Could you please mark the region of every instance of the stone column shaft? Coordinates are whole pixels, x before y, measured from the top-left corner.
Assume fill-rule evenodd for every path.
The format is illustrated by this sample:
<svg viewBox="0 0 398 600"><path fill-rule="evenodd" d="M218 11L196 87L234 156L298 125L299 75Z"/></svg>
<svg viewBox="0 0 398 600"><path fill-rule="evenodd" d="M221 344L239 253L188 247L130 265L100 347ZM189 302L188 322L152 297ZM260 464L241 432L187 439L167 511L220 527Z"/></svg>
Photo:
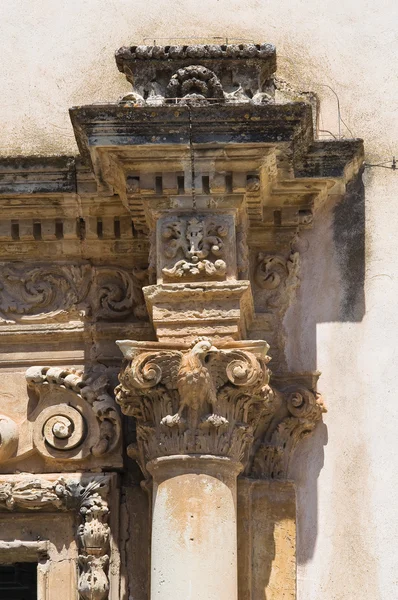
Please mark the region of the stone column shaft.
<svg viewBox="0 0 398 600"><path fill-rule="evenodd" d="M173 456L156 459L147 465L153 477L152 557L151 566L151 600L169 600L174 597L186 600L237 600L237 527L236 504L236 479L241 466L227 458L208 456Z"/></svg>

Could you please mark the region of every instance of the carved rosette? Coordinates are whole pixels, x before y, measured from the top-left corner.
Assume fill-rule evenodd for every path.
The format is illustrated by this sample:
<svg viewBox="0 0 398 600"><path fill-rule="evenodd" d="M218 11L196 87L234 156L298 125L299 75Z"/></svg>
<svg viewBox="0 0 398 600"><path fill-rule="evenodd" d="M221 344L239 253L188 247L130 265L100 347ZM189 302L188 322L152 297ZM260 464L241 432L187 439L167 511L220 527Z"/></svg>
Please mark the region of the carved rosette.
<svg viewBox="0 0 398 600"><path fill-rule="evenodd" d="M79 569L78 590L82 600L107 600L109 593L109 584L108 575L110 530L108 522L110 512L107 500L109 489L109 477L102 476L94 477L87 481L78 480L61 477L55 481L51 481L33 476L29 478L24 478L19 481L5 482L0 482L0 511L27 511L50 510L73 511L77 512L79 523L77 530L77 539L79 552L78 561Z"/></svg>
<svg viewBox="0 0 398 600"><path fill-rule="evenodd" d="M216 348L208 338L198 338L190 346L163 345L159 343L151 343L123 341L118 343L126 359L120 375L120 384L116 390L116 399L125 414L135 417L137 421L137 446L129 450L146 474L146 462L161 456L188 454L204 454L228 457L243 464L247 461L249 449L261 420L275 411L275 398L268 384L269 378L267 344L263 342L236 343L236 347Z"/></svg>

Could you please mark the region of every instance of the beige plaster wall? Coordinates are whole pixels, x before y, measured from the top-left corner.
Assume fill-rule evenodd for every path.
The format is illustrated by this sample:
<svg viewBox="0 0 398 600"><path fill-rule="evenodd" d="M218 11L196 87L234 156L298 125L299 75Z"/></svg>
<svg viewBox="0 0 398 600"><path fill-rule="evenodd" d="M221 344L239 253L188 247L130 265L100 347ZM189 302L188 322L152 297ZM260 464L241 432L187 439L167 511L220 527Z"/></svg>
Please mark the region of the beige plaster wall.
<svg viewBox="0 0 398 600"><path fill-rule="evenodd" d="M129 86L115 68L113 53L121 45L141 41L145 37L166 42L175 37L225 36L275 43L279 52L279 73L294 83L319 93L321 100L321 128L338 134L336 101L327 84L338 94L344 121L355 136L364 137L368 162L386 161L398 148L398 83L396 73L398 50L398 5L390 0L369 1L253 0L27 0L2 0L0 7L1 154L76 152L67 110L71 105L101 101L115 101ZM349 319L340 308L344 300L342 277L349 278L349 270L343 273L336 238L336 212L332 206L317 217L317 229L308 235L303 270L314 284L303 283L298 301L286 319L301 337L301 342L287 348L290 367L322 370L320 383L329 411L314 437L306 442L292 467L299 481L298 564L298 600L386 600L397 596L398 510L396 383L397 372L398 290L395 243L398 220L398 173L378 168L365 172L366 193L365 314L358 310ZM343 124L341 133L349 135Z"/></svg>

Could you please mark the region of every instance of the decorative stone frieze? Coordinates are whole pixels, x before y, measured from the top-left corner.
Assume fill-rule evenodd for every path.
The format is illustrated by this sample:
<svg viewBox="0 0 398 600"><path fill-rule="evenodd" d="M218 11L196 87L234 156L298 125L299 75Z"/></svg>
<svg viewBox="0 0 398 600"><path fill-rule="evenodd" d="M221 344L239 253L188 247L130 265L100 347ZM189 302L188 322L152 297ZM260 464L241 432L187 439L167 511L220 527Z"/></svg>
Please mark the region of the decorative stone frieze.
<svg viewBox="0 0 398 600"><path fill-rule="evenodd" d="M65 264L28 265L17 263L1 263L0 267L2 274L0 285L0 323L24 323L56 320L60 321L83 316L91 320L124 320L130 318L143 319L147 318L142 291L142 286L147 275L144 269L135 269L130 272L121 268L100 266Z"/></svg>
<svg viewBox="0 0 398 600"><path fill-rule="evenodd" d="M78 564L79 569L78 590L82 600L107 600L109 595L109 581L108 577L110 538L109 516L110 512L108 501L110 479L106 476L93 476L75 479L61 476L54 481L37 476L26 477L26 475L19 479L0 481L0 511L10 511L14 512L29 511L75 511L78 521L76 536L79 551Z"/></svg>

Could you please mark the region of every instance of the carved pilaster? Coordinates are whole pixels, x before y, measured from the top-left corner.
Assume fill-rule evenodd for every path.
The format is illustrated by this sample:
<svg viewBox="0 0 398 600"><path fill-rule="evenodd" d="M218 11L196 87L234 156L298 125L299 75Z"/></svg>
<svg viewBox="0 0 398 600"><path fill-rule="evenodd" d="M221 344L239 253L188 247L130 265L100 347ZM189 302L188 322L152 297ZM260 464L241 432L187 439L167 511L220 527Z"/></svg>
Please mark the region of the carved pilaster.
<svg viewBox="0 0 398 600"><path fill-rule="evenodd" d="M116 391L116 398L125 414L135 417L137 421L137 448L131 450L145 473L145 464L156 457L184 454L204 454L228 457L245 465L258 426L264 416L274 412L276 398L268 384L269 378L267 344L261 341L253 342L242 342L219 348L215 347L208 338L199 338L190 345L147 343L123 341L118 343L126 359L120 377L120 384Z"/></svg>

